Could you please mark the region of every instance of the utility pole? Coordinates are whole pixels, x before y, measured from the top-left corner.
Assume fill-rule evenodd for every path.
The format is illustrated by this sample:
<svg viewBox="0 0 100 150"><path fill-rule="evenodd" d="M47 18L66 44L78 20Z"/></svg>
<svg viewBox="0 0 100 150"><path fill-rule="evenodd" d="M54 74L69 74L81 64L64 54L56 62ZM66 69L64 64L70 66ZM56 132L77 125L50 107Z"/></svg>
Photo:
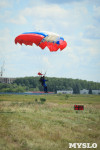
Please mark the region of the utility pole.
<svg viewBox="0 0 100 150"><path fill-rule="evenodd" d="M3 74L5 70L4 67L5 63L4 61L2 67L1 65L0 77L3 77Z"/></svg>

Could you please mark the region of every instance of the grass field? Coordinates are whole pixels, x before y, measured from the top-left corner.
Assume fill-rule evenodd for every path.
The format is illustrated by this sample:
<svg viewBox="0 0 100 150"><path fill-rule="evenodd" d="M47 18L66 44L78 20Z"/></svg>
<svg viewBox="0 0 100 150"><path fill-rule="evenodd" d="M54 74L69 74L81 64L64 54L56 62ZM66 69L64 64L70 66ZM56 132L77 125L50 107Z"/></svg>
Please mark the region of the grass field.
<svg viewBox="0 0 100 150"><path fill-rule="evenodd" d="M69 150L69 143L97 143L98 145L97 150L100 150L100 96L98 95L69 95L68 99L66 95L58 95L54 94L56 95L41 95L37 96L33 95L0 95L0 150ZM84 110L82 111L75 111L74 109L74 105L76 104L83 104L84 106ZM41 104L40 99L41 98L45 98L46 102Z"/></svg>

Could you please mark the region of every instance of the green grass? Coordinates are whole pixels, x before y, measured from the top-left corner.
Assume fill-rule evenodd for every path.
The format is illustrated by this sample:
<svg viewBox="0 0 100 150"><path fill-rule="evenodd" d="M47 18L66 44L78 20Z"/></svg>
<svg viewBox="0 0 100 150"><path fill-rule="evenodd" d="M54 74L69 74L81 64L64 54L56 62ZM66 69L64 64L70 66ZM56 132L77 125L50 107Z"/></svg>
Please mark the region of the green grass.
<svg viewBox="0 0 100 150"><path fill-rule="evenodd" d="M96 149L100 150L100 96L98 95L69 95L68 99L66 95L58 95L54 94L56 95L41 95L37 96L33 95L0 95L0 150L68 150L69 144L70 143L96 143L98 144L98 148ZM74 105L77 104L83 104L84 106L84 111L75 111L74 109ZM42 104L40 100L42 98L47 99L45 100L47 101Z"/></svg>

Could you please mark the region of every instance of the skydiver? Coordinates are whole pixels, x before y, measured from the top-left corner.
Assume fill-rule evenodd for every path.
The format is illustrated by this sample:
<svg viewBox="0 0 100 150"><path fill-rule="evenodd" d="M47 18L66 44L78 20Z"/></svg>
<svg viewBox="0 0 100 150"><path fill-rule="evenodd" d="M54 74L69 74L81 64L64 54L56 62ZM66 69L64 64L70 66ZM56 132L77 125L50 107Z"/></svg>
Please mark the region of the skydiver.
<svg viewBox="0 0 100 150"><path fill-rule="evenodd" d="M47 93L48 91L47 90L47 86L45 82L46 81L48 80L45 80L45 76L44 76L39 79L41 80L39 80L44 88L44 92Z"/></svg>

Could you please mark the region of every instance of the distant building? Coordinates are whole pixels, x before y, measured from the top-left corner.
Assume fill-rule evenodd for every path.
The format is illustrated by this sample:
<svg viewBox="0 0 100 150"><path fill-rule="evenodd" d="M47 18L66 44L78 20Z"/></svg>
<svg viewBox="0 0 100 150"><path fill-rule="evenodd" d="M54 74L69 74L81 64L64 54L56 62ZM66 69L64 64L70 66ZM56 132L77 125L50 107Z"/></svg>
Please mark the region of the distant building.
<svg viewBox="0 0 100 150"><path fill-rule="evenodd" d="M73 90L59 90L58 89L57 94L61 93L62 94L73 94ZM80 94L89 94L89 90L85 89L81 90L80 89ZM92 94L98 95L99 93L100 95L100 90L92 90Z"/></svg>
<svg viewBox="0 0 100 150"><path fill-rule="evenodd" d="M7 84L13 83L14 80L16 80L16 78L10 78L4 77L0 77L0 83L9 83Z"/></svg>
<svg viewBox="0 0 100 150"><path fill-rule="evenodd" d="M58 89L57 94L61 93L62 94L73 94L73 90L69 90L63 91L59 90Z"/></svg>
<svg viewBox="0 0 100 150"><path fill-rule="evenodd" d="M62 94L73 94L73 90L69 90L63 91L64 90L59 90L58 89L57 94L61 93ZM83 89L84 90L80 90L80 94L88 94L89 92L89 90Z"/></svg>
<svg viewBox="0 0 100 150"><path fill-rule="evenodd" d="M81 90L80 89L80 94L89 94L89 90L85 89ZM99 93L100 95L100 90L92 90L92 94L98 95Z"/></svg>
<svg viewBox="0 0 100 150"><path fill-rule="evenodd" d="M97 94L95 95L100 94L100 90L92 90L92 94Z"/></svg>
<svg viewBox="0 0 100 150"><path fill-rule="evenodd" d="M89 94L89 90L85 89L81 90L80 89L80 94Z"/></svg>

